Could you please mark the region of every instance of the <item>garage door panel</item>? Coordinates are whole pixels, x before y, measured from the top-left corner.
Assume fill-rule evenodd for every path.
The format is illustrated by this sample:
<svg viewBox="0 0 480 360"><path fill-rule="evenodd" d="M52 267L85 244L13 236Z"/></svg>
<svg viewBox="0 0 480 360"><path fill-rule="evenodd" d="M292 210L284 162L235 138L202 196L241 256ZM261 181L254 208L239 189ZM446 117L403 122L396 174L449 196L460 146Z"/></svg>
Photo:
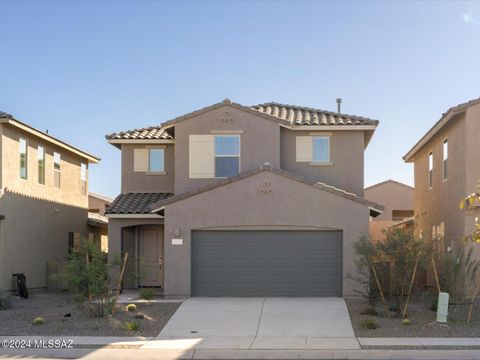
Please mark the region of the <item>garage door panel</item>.
<svg viewBox="0 0 480 360"><path fill-rule="evenodd" d="M192 294L199 296L341 296L342 272L342 235L339 231L192 231Z"/></svg>

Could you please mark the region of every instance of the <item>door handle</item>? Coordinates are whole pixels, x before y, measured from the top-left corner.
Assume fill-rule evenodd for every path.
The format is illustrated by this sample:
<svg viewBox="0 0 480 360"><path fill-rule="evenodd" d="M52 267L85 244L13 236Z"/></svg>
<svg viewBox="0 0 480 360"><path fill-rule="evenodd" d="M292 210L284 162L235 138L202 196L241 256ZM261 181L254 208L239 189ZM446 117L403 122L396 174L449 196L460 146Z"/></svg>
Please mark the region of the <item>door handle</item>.
<svg viewBox="0 0 480 360"><path fill-rule="evenodd" d="M159 268L162 268L163 262L163 260L159 260L158 263Z"/></svg>

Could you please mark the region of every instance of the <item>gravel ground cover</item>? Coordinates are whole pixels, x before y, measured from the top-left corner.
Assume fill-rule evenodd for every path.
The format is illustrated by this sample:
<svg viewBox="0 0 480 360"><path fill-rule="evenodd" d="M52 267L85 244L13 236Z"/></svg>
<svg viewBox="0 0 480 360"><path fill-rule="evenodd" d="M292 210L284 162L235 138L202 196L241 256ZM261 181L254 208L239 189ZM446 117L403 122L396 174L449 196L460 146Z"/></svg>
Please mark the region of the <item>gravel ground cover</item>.
<svg viewBox="0 0 480 360"><path fill-rule="evenodd" d="M408 319L411 320L411 325L403 325L400 318L388 317L383 317L383 306L378 303L375 307L379 315L375 316L367 315L360 315L363 310L370 307L365 299L346 299L347 306L353 326L356 337L480 337L480 304L477 302L474 307L472 319L471 323L466 323L467 306L463 305L451 306L449 310L448 324L441 324L436 322L436 313L429 309L434 301L434 296L428 295L417 297L409 306L408 315ZM365 319L373 319L378 325L378 329L365 329L362 323Z"/></svg>
<svg viewBox="0 0 480 360"><path fill-rule="evenodd" d="M156 336L179 307L181 303L146 303L136 304L136 311L130 313L126 309L126 304L122 304L117 307L114 317L94 318L89 316L82 311L69 294L63 294L40 292L35 292L27 299L12 297L12 305L10 309L0 311L0 335L39 335L62 336L143 336L147 337ZM124 327L125 322L135 322L139 324L138 330L128 330ZM32 325L33 319L39 316L43 317L46 322L42 325ZM143 315L143 319L134 318L138 315Z"/></svg>

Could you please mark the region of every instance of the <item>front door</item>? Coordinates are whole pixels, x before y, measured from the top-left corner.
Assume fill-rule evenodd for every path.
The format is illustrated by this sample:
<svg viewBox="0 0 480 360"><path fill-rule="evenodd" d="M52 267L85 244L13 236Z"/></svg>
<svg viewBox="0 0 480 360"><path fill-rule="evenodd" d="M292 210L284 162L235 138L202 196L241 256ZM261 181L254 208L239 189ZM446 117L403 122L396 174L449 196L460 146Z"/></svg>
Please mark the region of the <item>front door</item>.
<svg viewBox="0 0 480 360"><path fill-rule="evenodd" d="M157 227L141 227L139 235L139 286L163 287L163 228Z"/></svg>

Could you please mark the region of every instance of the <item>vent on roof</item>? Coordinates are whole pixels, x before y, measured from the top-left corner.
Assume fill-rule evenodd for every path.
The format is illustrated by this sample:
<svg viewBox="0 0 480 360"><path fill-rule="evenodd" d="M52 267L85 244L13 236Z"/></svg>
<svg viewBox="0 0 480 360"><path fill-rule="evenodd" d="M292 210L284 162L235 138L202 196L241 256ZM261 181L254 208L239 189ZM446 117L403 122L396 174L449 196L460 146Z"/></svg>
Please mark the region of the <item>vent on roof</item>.
<svg viewBox="0 0 480 360"><path fill-rule="evenodd" d="M336 99L337 107L337 113L341 113L341 108L342 98L338 98Z"/></svg>

